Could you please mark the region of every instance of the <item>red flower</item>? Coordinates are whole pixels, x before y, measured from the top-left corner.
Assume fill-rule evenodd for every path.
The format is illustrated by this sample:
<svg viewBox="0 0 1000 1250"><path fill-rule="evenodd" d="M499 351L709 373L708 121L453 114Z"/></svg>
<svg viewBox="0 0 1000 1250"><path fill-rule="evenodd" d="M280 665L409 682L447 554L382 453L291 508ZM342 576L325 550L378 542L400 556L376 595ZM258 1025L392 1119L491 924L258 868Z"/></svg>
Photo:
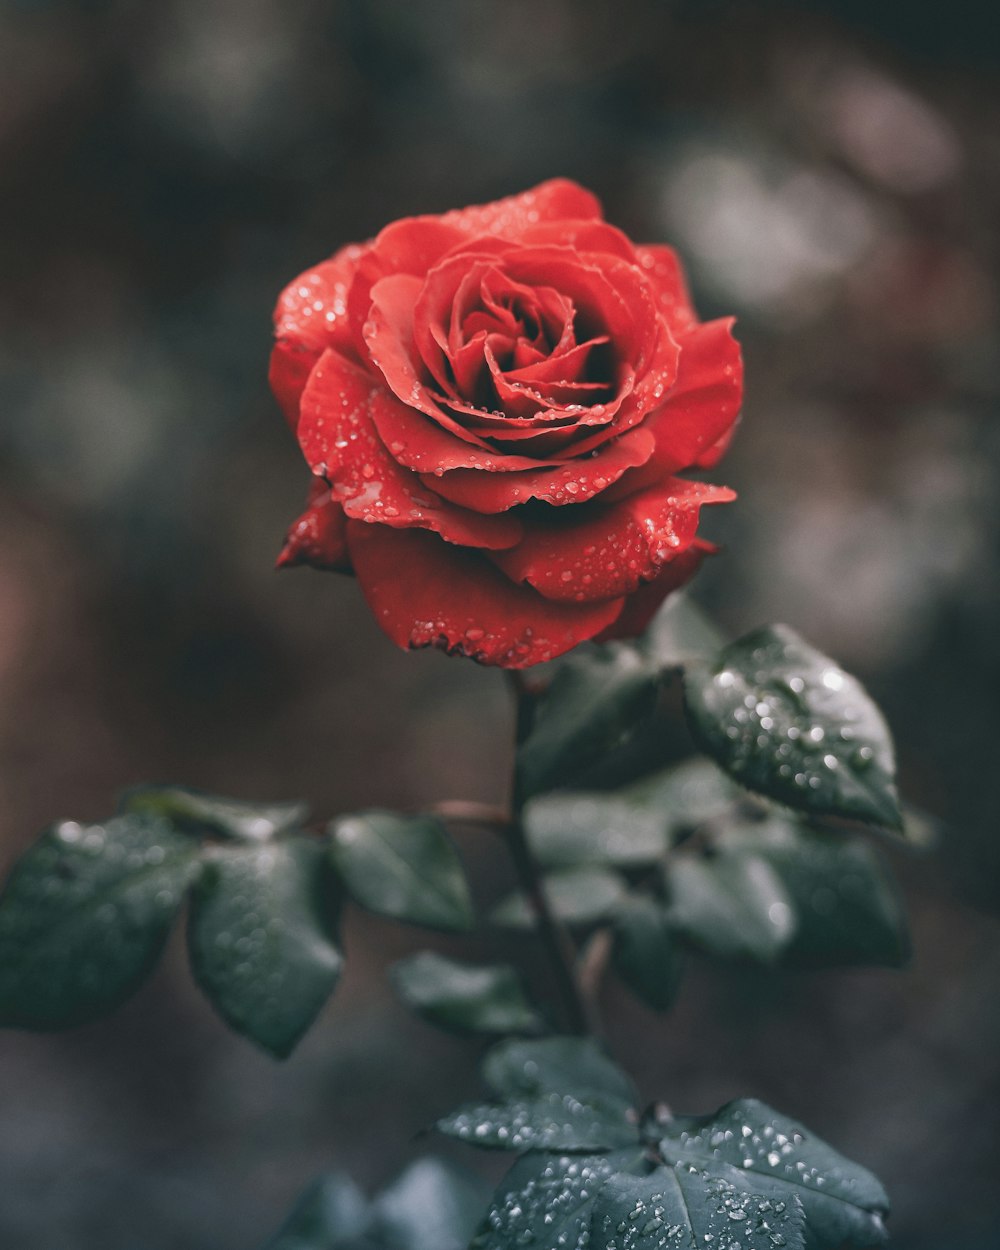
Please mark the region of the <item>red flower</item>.
<svg viewBox="0 0 1000 1250"><path fill-rule="evenodd" d="M603 220L596 198L572 182L556 179L516 197L447 214L401 219L364 245L347 247L296 279L279 297L270 379L316 479L305 514L293 525L279 562L353 571L382 629L402 647L438 646L488 664L517 669L550 659L587 639L628 636L642 629L666 594L691 576L709 545L695 535L700 505L732 500L733 492L673 476L681 470L714 465L730 438L741 400L742 364L729 319L700 324L691 306L677 258L669 247L636 245Z"/></svg>

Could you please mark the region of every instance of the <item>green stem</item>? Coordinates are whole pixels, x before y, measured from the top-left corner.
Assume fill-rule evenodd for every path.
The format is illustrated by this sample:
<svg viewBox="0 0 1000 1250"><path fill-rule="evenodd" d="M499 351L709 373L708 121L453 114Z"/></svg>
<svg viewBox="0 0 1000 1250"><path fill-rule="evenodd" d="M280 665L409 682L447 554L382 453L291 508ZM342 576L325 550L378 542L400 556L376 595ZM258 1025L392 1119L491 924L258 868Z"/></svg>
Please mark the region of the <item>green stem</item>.
<svg viewBox="0 0 1000 1250"><path fill-rule="evenodd" d="M574 1034L586 1035L593 1032L591 1015L576 975L576 950L567 930L556 918L542 884L542 871L527 839L517 804L503 832L519 882L533 912L537 931L551 965L567 1028ZM511 682L517 698L517 741L524 736L533 710L532 705L535 695L525 684L520 674L511 673Z"/></svg>

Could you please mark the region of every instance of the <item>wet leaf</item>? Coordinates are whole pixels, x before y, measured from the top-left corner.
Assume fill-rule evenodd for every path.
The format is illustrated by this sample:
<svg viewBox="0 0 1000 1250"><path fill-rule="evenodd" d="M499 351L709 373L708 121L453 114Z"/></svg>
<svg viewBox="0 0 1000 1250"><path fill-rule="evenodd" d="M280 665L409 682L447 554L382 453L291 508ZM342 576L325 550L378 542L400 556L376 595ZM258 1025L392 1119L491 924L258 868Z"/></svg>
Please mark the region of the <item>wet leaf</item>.
<svg viewBox="0 0 1000 1250"><path fill-rule="evenodd" d="M614 644L579 653L563 663L537 707L529 733L517 751L515 787L518 803L575 780L612 748L624 742L652 710L661 678L661 668L632 645Z"/></svg>
<svg viewBox="0 0 1000 1250"><path fill-rule="evenodd" d="M570 1093L545 1093L530 1099L513 1099L502 1104L492 1103L467 1104L437 1122L437 1128L445 1134L479 1147L516 1150L554 1149L568 1151L591 1151L621 1146L635 1141L635 1123L625 1118L621 1105L595 1095L585 1102Z"/></svg>
<svg viewBox="0 0 1000 1250"><path fill-rule="evenodd" d="M620 1172L608 1179L595 1202L591 1233L592 1242L609 1250L740 1250L801 1250L805 1245L805 1219L802 1205L795 1196L777 1204L707 1170L681 1165L670 1167L654 1167L639 1176Z"/></svg>
<svg viewBox="0 0 1000 1250"><path fill-rule="evenodd" d="M493 1048L484 1059L483 1076L500 1101L491 1103L469 1104L437 1122L439 1130L476 1146L514 1150L547 1149L594 1151L636 1141L635 1091L629 1079L589 1038L555 1037L529 1041L507 1041Z"/></svg>
<svg viewBox="0 0 1000 1250"><path fill-rule="evenodd" d="M94 826L63 821L44 834L16 863L0 901L0 1025L54 1030L94 1019L117 1007L136 990L157 961L188 887L199 872L199 845L173 831L164 820L151 815L127 815Z"/></svg>
<svg viewBox="0 0 1000 1250"><path fill-rule="evenodd" d="M879 711L858 681L783 625L758 630L723 649L711 663L689 669L684 680L689 723L698 744L744 786L802 811L846 817L898 830L902 829L894 781L895 767L891 737Z"/></svg>
<svg viewBox="0 0 1000 1250"><path fill-rule="evenodd" d="M632 1147L605 1154L582 1155L533 1152L523 1155L513 1166L498 1187L491 1206L470 1245L470 1250L520 1250L528 1245L534 1250L585 1250L591 1240L591 1225L596 1200L605 1182L615 1174L644 1168L644 1153L639 1147Z"/></svg>
<svg viewBox="0 0 1000 1250"><path fill-rule="evenodd" d="M558 1036L539 1039L511 1040L498 1043L488 1051L483 1061L482 1074L487 1085L501 1098L531 1097L548 1092L576 1094L580 1098L597 1096L616 1101L626 1108L636 1106L637 1093L631 1080L622 1069L608 1057L593 1039L569 1036Z"/></svg>
<svg viewBox="0 0 1000 1250"><path fill-rule="evenodd" d="M724 853L762 857L782 880L795 915L795 932L782 956L782 961L808 967L859 965L901 966L909 958L910 944L905 914L894 879L876 849L862 838L812 830L793 822L779 819L733 826L720 836L720 846Z"/></svg>
<svg viewBox="0 0 1000 1250"><path fill-rule="evenodd" d="M330 827L332 860L353 898L375 912L405 921L448 930L467 930L473 923L472 905L462 866L455 847L440 824L428 816L406 816L386 811L373 810L337 819Z"/></svg>
<svg viewBox="0 0 1000 1250"><path fill-rule="evenodd" d="M517 972L507 964L475 965L454 961L434 952L423 951L398 962L390 970L391 978L400 997L409 1008L426 1020L448 1030L497 1034L535 1032L543 1022L529 1003Z"/></svg>
<svg viewBox="0 0 1000 1250"><path fill-rule="evenodd" d="M308 838L291 838L258 846L215 848L194 896L189 920L188 935L193 974L225 1022L277 1057L286 1057L307 1031L337 983L344 963L336 934L337 892L323 844Z"/></svg>
<svg viewBox="0 0 1000 1250"><path fill-rule="evenodd" d="M308 815L308 805L299 802L259 803L216 796L178 786L144 785L128 791L121 797L120 810L127 813L144 813L162 816L177 828L194 833L208 834L248 841L262 841L301 826Z"/></svg>
<svg viewBox="0 0 1000 1250"><path fill-rule="evenodd" d="M719 854L710 857L679 854L668 865L669 896L667 919L671 927L704 951L722 958L748 958L765 963L773 963L791 940L795 926L795 915L790 897L779 876L767 861L759 856Z"/></svg>
<svg viewBox="0 0 1000 1250"><path fill-rule="evenodd" d="M889 1206L883 1189L873 1174L843 1157L795 1122L754 1100L740 1100L705 1118L680 1117L660 1122L661 1140L643 1138L647 1146L584 1154L531 1151L521 1156L498 1187L492 1205L472 1242L472 1250L509 1250L530 1245L535 1250L707 1250L830 1250L846 1242L860 1246L879 1245L885 1240L884 1216Z"/></svg>
<svg viewBox="0 0 1000 1250"><path fill-rule="evenodd" d="M683 958L665 907L656 899L635 895L616 911L614 928L613 967L624 983L647 1005L658 1011L668 1010L675 1000L683 972Z"/></svg>
<svg viewBox="0 0 1000 1250"><path fill-rule="evenodd" d="M551 872L543 877L542 884L554 914L567 924L587 924L610 916L625 895L624 883L616 873L596 867L580 867ZM504 899L491 911L490 919L494 924L515 928L531 928L535 922L534 913L526 896L517 891Z"/></svg>
<svg viewBox="0 0 1000 1250"><path fill-rule="evenodd" d="M733 1185L746 1187L770 1201L777 1213L779 1203L789 1204L795 1196L800 1200L806 1216L806 1245L827 1250L847 1242L860 1246L880 1245L887 1237L883 1221L889 1205L884 1189L872 1173L850 1161L793 1120L750 1098L729 1103L710 1117L678 1117L669 1123L659 1149L667 1164L692 1164Z"/></svg>

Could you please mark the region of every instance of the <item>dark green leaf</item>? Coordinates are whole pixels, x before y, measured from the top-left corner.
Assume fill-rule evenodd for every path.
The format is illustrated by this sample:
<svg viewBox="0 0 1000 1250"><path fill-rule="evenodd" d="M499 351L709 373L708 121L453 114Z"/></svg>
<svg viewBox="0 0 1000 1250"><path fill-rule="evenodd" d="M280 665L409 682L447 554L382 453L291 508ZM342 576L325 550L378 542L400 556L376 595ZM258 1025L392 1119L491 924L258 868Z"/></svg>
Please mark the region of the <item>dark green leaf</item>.
<svg viewBox="0 0 1000 1250"><path fill-rule="evenodd" d="M436 1158L423 1158L410 1165L375 1201L373 1235L378 1244L390 1250L464 1250L473 1234L489 1198L488 1186L478 1178Z"/></svg>
<svg viewBox="0 0 1000 1250"><path fill-rule="evenodd" d="M518 974L507 964L473 965L456 962L434 952L424 951L398 962L391 968L391 977L398 993L408 1007L423 1018L441 1027L459 1032L502 1033L534 1032L541 1027L541 1020L528 1002Z"/></svg>
<svg viewBox="0 0 1000 1250"><path fill-rule="evenodd" d="M790 1203L794 1195L800 1200L807 1216L807 1246L822 1248L838 1247L846 1241L860 1246L879 1245L887 1238L882 1218L888 1212L888 1199L878 1179L858 1164L850 1162L798 1123L755 1100L738 1100L703 1118L678 1117L670 1123L659 1149L667 1163L692 1164L727 1182L749 1189L775 1203Z"/></svg>
<svg viewBox="0 0 1000 1250"><path fill-rule="evenodd" d="M607 1250L708 1250L802 1250L805 1244L805 1217L801 1203L794 1195L786 1201L774 1202L705 1170L681 1166L652 1168L640 1176L619 1172L607 1180L595 1201L590 1242Z"/></svg>
<svg viewBox="0 0 1000 1250"><path fill-rule="evenodd" d="M133 815L117 817L102 825L59 824L42 836L23 856L13 870L0 903L0 1024L38 1029L62 1028L98 1017L120 1005L146 977L159 957L186 890L199 870L199 845L175 832L159 817Z"/></svg>
<svg viewBox="0 0 1000 1250"><path fill-rule="evenodd" d="M616 1147L634 1142L636 1134L635 1123L625 1118L620 1105L595 1096L593 1101L582 1101L572 1094L547 1093L532 1099L516 1099L500 1104L491 1103L467 1104L437 1122L437 1128L447 1135L477 1146L521 1151L543 1149L573 1151L591 1151Z"/></svg>
<svg viewBox="0 0 1000 1250"><path fill-rule="evenodd" d="M721 836L720 845L727 854L763 857L781 879L791 901L796 920L794 935L782 960L809 967L878 964L896 967L906 962L910 947L905 914L893 879L876 849L863 839L808 829L789 821L774 819L765 822L735 825Z"/></svg>
<svg viewBox="0 0 1000 1250"><path fill-rule="evenodd" d="M697 757L612 792L563 791L541 796L529 802L524 809L524 823L532 847L543 864L560 867L587 864L641 865L661 858L676 835L724 815L740 801L742 792L713 762Z"/></svg>
<svg viewBox="0 0 1000 1250"><path fill-rule="evenodd" d="M536 1152L527 1153L515 1163L497 1189L492 1205L471 1244L470 1250L517 1250L529 1245L535 1250L582 1250L591 1242L591 1224L596 1199L604 1183L617 1173L644 1169L644 1153L637 1146L605 1154L570 1155Z"/></svg>
<svg viewBox="0 0 1000 1250"><path fill-rule="evenodd" d="M483 1065L484 1079L501 1101L495 1103L469 1104L439 1121L437 1127L446 1134L482 1147L521 1150L530 1149L597 1150L636 1142L635 1090L627 1076L605 1055L593 1040L573 1037L553 1037L535 1040L502 1042L488 1052Z"/></svg>
<svg viewBox="0 0 1000 1250"><path fill-rule="evenodd" d="M262 1250L334 1250L354 1243L365 1231L369 1223L368 1202L351 1178L341 1172L316 1179L303 1193L281 1228Z"/></svg>
<svg viewBox="0 0 1000 1250"><path fill-rule="evenodd" d="M683 960L665 908L653 898L633 896L616 913L612 960L615 970L628 987L649 1006L659 1011L668 1009L675 1000L683 970Z"/></svg>
<svg viewBox="0 0 1000 1250"><path fill-rule="evenodd" d="M613 747L624 741L653 708L660 679L660 668L631 645L612 645L576 655L562 665L536 709L530 731L518 750L516 762L516 791L519 802L577 778Z"/></svg>
<svg viewBox="0 0 1000 1250"><path fill-rule="evenodd" d="M641 779L627 788L625 792L633 803L646 810L658 812L665 823L669 835L673 837L726 815L740 802L747 798L716 764L703 758L693 757L668 769Z"/></svg>
<svg viewBox="0 0 1000 1250"><path fill-rule="evenodd" d="M545 874L542 884L554 914L567 924L586 924L608 917L625 895L625 887L620 877L612 871L595 867L580 867ZM530 928L535 922L534 913L527 898L519 892L508 896L495 907L490 917L492 923L515 928Z"/></svg>
<svg viewBox="0 0 1000 1250"><path fill-rule="evenodd" d="M640 648L662 667L684 667L701 657L715 654L726 642L724 635L690 599L685 593L670 595L638 642Z"/></svg>
<svg viewBox="0 0 1000 1250"><path fill-rule="evenodd" d="M529 1098L548 1092L573 1094L581 1098L597 1096L616 1101L626 1108L635 1107L637 1095L631 1080L602 1050L593 1039L566 1036L504 1041L492 1047L484 1058L482 1072L485 1083L501 1098Z"/></svg>
<svg viewBox="0 0 1000 1250"><path fill-rule="evenodd" d="M690 727L699 744L743 785L799 810L854 819L899 830L902 826L894 783L895 768L891 738L880 712L857 681L783 625L759 630L726 647L712 663L689 669L684 681Z"/></svg>
<svg viewBox="0 0 1000 1250"><path fill-rule="evenodd" d="M795 916L789 896L776 871L760 856L723 854L707 857L678 854L669 864L669 903L667 915L671 926L700 948L721 958L748 958L767 963L775 960L790 941L794 932Z"/></svg>
<svg viewBox="0 0 1000 1250"><path fill-rule="evenodd" d="M404 921L443 929L462 930L470 928L473 921L472 905L461 862L452 842L438 822L428 816L405 816L390 812L373 810L337 819L331 826L331 856L352 897L373 911Z"/></svg>
<svg viewBox="0 0 1000 1250"><path fill-rule="evenodd" d="M158 814L180 829L249 841L262 841L301 825L308 815L308 805L297 802L271 803L256 803L215 796L178 786L160 786L146 785L127 791L121 798L120 809L124 812Z"/></svg>
<svg viewBox="0 0 1000 1250"><path fill-rule="evenodd" d="M551 867L572 867L588 864L638 865L658 860L667 850L669 821L668 815L657 807L639 804L625 790L613 793L593 792L558 792L538 797L527 804L524 813L525 830L533 850L541 863Z"/></svg>
<svg viewBox="0 0 1000 1250"><path fill-rule="evenodd" d="M322 843L301 836L256 846L215 848L193 899L188 932L192 966L197 980L227 1024L279 1058L287 1056L310 1026L339 979L343 961L336 934L336 887Z"/></svg>

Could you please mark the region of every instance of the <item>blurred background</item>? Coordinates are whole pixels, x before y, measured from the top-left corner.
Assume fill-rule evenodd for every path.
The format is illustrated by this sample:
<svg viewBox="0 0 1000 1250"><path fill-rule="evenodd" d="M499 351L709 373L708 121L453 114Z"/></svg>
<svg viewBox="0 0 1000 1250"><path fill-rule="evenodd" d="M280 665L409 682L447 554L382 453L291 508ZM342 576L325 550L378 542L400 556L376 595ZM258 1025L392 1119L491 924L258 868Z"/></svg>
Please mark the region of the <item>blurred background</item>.
<svg viewBox="0 0 1000 1250"><path fill-rule="evenodd" d="M1000 53L989 4L737 3L658 0L164 0L155 6L111 0L5 0L0 10L0 851L4 866L54 818L101 819L127 784L168 779L249 798L308 797L318 813L452 797L502 801L512 720L501 676L436 654L400 654L377 632L352 581L305 571L274 574L271 564L304 495L306 471L264 384L274 296L297 271L398 216L485 200L563 173L596 190L612 220L638 239L673 242L686 258L702 315L737 312L749 379L743 429L716 477L739 489L740 502L709 517L724 552L700 578L695 596L735 631L783 619L864 678L894 725L907 797L943 820L935 851L893 854L911 908L916 958L908 971L758 975L698 966L666 1019L610 994L611 1039L648 1094L694 1112L746 1093L775 1103L881 1174L895 1202L892 1229L899 1250L997 1247L1000 1207L993 1163L1000 1077L1000 840L997 827L1000 462L997 253L1000 239ZM475 1088L475 1047L434 1034L391 1002L380 969L413 945L405 929L351 916L348 973L333 1002L291 1061L277 1066L225 1031L190 985L179 937L149 987L115 1018L61 1036L0 1036L0 1246L7 1250L253 1250L309 1178L333 1165L380 1185L423 1147L413 1134ZM471 836L462 844L483 901L510 883L497 849Z"/></svg>

